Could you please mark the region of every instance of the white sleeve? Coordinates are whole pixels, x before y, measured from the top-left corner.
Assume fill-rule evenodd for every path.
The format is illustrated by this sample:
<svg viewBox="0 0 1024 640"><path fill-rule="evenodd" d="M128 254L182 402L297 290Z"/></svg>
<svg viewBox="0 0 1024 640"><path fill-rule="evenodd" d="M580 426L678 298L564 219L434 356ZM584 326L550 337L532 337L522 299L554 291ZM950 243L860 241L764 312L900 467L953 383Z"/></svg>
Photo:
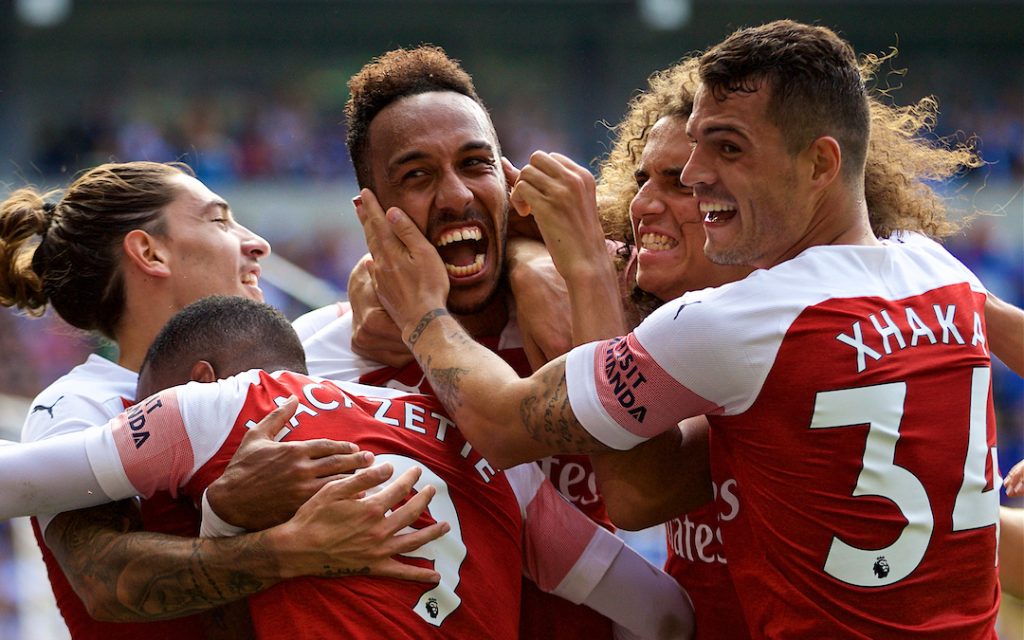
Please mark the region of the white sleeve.
<svg viewBox="0 0 1024 640"><path fill-rule="evenodd" d="M311 375L333 380L356 382L365 373L379 369L386 365L360 357L352 351L352 314L349 312L337 318L303 341L303 346L306 352L308 369Z"/></svg>
<svg viewBox="0 0 1024 640"><path fill-rule="evenodd" d="M583 604L613 620L615 640L668 639L688 639L693 637L695 620L692 602L686 593L673 578L649 563L629 546L624 546L607 571L585 600Z"/></svg>
<svg viewBox="0 0 1024 640"><path fill-rule="evenodd" d="M313 310L295 319L292 324L301 341L305 341L332 322L349 311L350 307L348 302L339 302Z"/></svg>
<svg viewBox="0 0 1024 640"><path fill-rule="evenodd" d="M103 426L55 436L35 442L15 443L0 447L0 520L21 516L55 513L97 505L137 495L133 489L110 494L105 491L97 479L86 452L88 439L96 437L98 432L108 427Z"/></svg>
<svg viewBox="0 0 1024 640"><path fill-rule="evenodd" d="M139 403L110 422L108 427L86 442L87 452L98 481L108 495L120 494L130 491L145 497L163 489L177 495L178 488L184 486L201 466L210 460L226 440L243 405L248 387L258 379L258 372L251 371L213 383L193 383L165 390Z"/></svg>
<svg viewBox="0 0 1024 640"><path fill-rule="evenodd" d="M238 535L246 531L244 528L232 525L224 520L214 511L207 498L207 491L204 490L201 502L201 518L200 537L206 538L227 537Z"/></svg>

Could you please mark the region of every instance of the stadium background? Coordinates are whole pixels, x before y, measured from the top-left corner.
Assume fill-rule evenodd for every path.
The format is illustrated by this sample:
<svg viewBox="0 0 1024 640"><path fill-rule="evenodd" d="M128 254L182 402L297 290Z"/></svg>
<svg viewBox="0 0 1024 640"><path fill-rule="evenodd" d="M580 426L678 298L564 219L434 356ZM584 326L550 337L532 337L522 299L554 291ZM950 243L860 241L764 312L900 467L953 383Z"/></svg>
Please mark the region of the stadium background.
<svg viewBox="0 0 1024 640"><path fill-rule="evenodd" d="M735 28L782 17L819 22L837 29L862 53L901 50L881 81L901 104L934 93L942 105L936 136L975 136L988 166L941 187L964 213L985 212L948 244L996 294L1024 305L1024 203L1024 2L1011 1L899 0L747 0L386 0L364 1L294 0L0 0L0 196L27 182L44 187L64 186L78 170L109 160L186 160L201 178L229 200L238 219L272 241L277 259L268 262L264 275L268 298L292 316L343 295L348 270L365 249L349 200L356 190L345 146L342 111L348 77L372 57L394 47L434 42L462 61L492 113L506 155L521 165L534 149L559 150L586 164L607 150L607 124L619 121L627 101L651 72L721 39ZM50 318L34 322L5 310L0 313L0 436L15 439L32 395L102 345ZM22 520L0 524L0 640L66 638ZM1024 384L997 364L996 379L1002 468L1024 457ZM632 539L657 560L663 540L656 530ZM1005 638L1024 638L1024 624L1018 617L1004 626Z"/></svg>

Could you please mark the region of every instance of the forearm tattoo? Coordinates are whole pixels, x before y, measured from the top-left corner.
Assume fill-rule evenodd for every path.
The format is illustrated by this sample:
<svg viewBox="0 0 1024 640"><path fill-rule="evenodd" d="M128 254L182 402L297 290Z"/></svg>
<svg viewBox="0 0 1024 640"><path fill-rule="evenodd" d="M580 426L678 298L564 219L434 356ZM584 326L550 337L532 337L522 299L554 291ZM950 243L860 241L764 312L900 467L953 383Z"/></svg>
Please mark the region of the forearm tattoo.
<svg viewBox="0 0 1024 640"><path fill-rule="evenodd" d="M449 315L447 309L443 308L438 308L427 312L423 315L410 335L409 340L409 347L415 345L427 327L435 318L446 315Z"/></svg>
<svg viewBox="0 0 1024 640"><path fill-rule="evenodd" d="M451 414L462 404L459 385L462 377L471 370L457 367L439 368L432 368L432 358L428 355L423 367L428 376L430 382L436 396Z"/></svg>
<svg viewBox="0 0 1024 640"><path fill-rule="evenodd" d="M276 581L251 574L255 567L262 567L262 575L273 575L272 562L259 534L219 540L193 539L142 531L141 517L133 500L60 514L47 528L46 539L76 591L87 598L96 617L116 621L140 621L166 619L208 610L265 589ZM216 554L211 554L210 544L219 546Z"/></svg>
<svg viewBox="0 0 1024 640"><path fill-rule="evenodd" d="M532 438L559 452L566 453L591 453L607 451L607 447L594 438L578 421L573 412L569 401L564 367L557 367L543 373L540 380L540 393L524 398L520 405L520 417L524 426Z"/></svg>

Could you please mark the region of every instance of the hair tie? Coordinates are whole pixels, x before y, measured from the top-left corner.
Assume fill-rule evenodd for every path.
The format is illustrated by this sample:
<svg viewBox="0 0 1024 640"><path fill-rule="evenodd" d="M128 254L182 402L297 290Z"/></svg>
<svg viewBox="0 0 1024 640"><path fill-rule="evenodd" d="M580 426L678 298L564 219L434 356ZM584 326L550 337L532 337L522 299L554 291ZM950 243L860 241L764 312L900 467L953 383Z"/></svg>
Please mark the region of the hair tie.
<svg viewBox="0 0 1024 640"><path fill-rule="evenodd" d="M55 211L57 207L57 204L52 202L44 202L42 208L44 212L44 225L40 231L40 235L45 235L54 222L55 218Z"/></svg>

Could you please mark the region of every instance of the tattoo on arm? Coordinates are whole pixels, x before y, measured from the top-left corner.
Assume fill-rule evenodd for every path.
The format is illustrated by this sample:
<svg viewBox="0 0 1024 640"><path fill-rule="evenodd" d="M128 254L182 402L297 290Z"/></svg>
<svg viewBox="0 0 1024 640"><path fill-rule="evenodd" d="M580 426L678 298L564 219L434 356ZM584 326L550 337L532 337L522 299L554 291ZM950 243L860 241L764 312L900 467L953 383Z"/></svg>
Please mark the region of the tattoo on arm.
<svg viewBox="0 0 1024 640"><path fill-rule="evenodd" d="M539 393L523 399L520 405L520 418L525 428L533 439L562 453L591 453L607 451L607 447L591 435L577 420L572 410L568 396L564 365L549 370L541 374Z"/></svg>
<svg viewBox="0 0 1024 640"><path fill-rule="evenodd" d="M423 315L410 335L409 340L409 347L415 345L427 327L435 318L446 315L449 315L447 309L443 308L438 308L427 312Z"/></svg>
<svg viewBox="0 0 1024 640"><path fill-rule="evenodd" d="M459 388L460 378L471 370L456 367L442 368L435 368L431 366L432 358L428 356L423 368L427 373L435 394L451 414L461 405L461 393Z"/></svg>
<svg viewBox="0 0 1024 640"><path fill-rule="evenodd" d="M274 568L259 533L227 539L195 539L142 531L141 517L134 501L123 502L59 514L46 529L46 539L72 585L96 619L115 621L145 621L172 618L207 610L263 590L277 581L264 576L274 575Z"/></svg>

